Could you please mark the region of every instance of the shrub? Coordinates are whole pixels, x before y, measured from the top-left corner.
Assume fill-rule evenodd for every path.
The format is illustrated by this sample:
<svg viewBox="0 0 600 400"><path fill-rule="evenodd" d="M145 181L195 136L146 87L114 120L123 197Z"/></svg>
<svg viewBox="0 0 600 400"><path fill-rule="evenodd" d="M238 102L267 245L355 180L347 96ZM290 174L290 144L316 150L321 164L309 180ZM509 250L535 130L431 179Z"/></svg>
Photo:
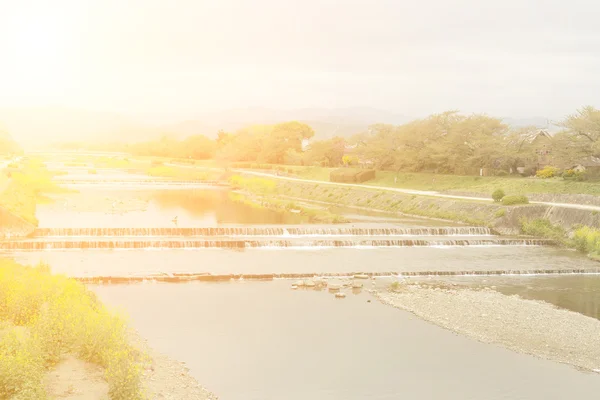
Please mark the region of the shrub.
<svg viewBox="0 0 600 400"><path fill-rule="evenodd" d="M564 241L566 234L565 230L561 227L557 225L553 225L549 220L545 219L536 219L532 220L522 219L520 222L521 228L521 232L528 235L556 240L559 241Z"/></svg>
<svg viewBox="0 0 600 400"><path fill-rule="evenodd" d="M504 208L500 208L502 209L498 209L495 214L496 218L500 218L505 216L506 214L506 209Z"/></svg>
<svg viewBox="0 0 600 400"><path fill-rule="evenodd" d="M558 168L551 166L547 166L542 169L537 171L536 173L536 177L544 179L551 178L559 175L560 170Z"/></svg>
<svg viewBox="0 0 600 400"><path fill-rule="evenodd" d="M502 170L500 170L496 172L496 176L503 177L503 176L507 176L509 175L508 171Z"/></svg>
<svg viewBox="0 0 600 400"><path fill-rule="evenodd" d="M505 192L501 189L497 189L492 193L492 197L495 202L500 202L505 196Z"/></svg>
<svg viewBox="0 0 600 400"><path fill-rule="evenodd" d="M600 230L588 227L589 226L584 226L575 230L573 237L573 243L576 249L582 252L589 253L600 253Z"/></svg>
<svg viewBox="0 0 600 400"><path fill-rule="evenodd" d="M562 176L566 180L583 181L587 180L587 175L585 171L578 171L573 169L569 169L564 172Z"/></svg>
<svg viewBox="0 0 600 400"><path fill-rule="evenodd" d="M502 199L502 204L505 205L511 205L528 204L529 202L528 198L526 196L522 195L514 195L512 196L504 196Z"/></svg>

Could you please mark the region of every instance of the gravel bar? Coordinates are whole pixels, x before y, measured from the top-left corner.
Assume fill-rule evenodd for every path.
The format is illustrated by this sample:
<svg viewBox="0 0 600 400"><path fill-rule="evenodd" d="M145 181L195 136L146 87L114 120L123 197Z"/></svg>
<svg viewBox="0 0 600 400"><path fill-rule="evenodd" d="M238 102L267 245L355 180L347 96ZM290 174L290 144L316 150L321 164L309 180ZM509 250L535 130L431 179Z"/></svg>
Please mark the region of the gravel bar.
<svg viewBox="0 0 600 400"><path fill-rule="evenodd" d="M423 319L450 330L485 343L498 344L514 351L532 355L553 361L569 364L588 371L600 372L600 320L567 310L558 308L546 302L523 299L517 295L507 296L488 288L481 290L441 285L401 284L393 290L375 292L376 296L385 304L408 311Z"/></svg>

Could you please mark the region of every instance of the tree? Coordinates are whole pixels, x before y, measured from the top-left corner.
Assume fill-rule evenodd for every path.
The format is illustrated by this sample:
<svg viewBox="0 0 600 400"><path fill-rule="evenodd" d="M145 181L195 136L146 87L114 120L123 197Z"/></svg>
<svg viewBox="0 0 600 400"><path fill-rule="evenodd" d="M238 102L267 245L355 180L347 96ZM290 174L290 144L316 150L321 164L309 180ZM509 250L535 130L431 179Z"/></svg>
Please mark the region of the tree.
<svg viewBox="0 0 600 400"><path fill-rule="evenodd" d="M275 163L279 164L284 162L285 155L288 150L294 150L298 152L302 151L302 140L310 138L314 136L314 131L309 125L295 121L278 124L272 127L270 132L266 133L263 137L263 143L262 150L258 159L260 162Z"/></svg>
<svg viewBox="0 0 600 400"><path fill-rule="evenodd" d="M306 165L317 165L333 167L338 166L342 163L342 157L344 156L345 146L345 142L343 138L335 137L329 140L317 141L311 144L310 149L305 152L304 160Z"/></svg>
<svg viewBox="0 0 600 400"><path fill-rule="evenodd" d="M584 154L588 156L600 156L600 110L590 106L586 106L566 118L561 124L566 129L566 133L570 136L570 142L568 142L569 147L577 153Z"/></svg>

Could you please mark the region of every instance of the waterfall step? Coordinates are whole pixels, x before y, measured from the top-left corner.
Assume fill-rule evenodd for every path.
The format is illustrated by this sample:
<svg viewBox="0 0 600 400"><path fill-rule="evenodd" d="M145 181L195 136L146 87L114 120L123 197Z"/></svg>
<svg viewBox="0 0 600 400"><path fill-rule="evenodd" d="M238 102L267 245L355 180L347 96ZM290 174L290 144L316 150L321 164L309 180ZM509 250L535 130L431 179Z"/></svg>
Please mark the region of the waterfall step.
<svg viewBox="0 0 600 400"><path fill-rule="evenodd" d="M20 240L0 242L0 250L27 250L78 249L191 249L214 248L239 249L250 248L340 248L353 247L357 248L392 247L455 246L531 246L554 245L554 241L542 239L512 239L494 238L492 239L450 239L446 240L406 239L380 239L358 240L174 240L170 239L160 240L76 240L54 241L32 240Z"/></svg>
<svg viewBox="0 0 600 400"><path fill-rule="evenodd" d="M165 237L177 237L182 236L186 237L237 236L492 236L491 230L486 227L442 227L408 228L395 227L391 228L364 228L342 227L203 227L199 228L39 228L34 233L34 237Z"/></svg>

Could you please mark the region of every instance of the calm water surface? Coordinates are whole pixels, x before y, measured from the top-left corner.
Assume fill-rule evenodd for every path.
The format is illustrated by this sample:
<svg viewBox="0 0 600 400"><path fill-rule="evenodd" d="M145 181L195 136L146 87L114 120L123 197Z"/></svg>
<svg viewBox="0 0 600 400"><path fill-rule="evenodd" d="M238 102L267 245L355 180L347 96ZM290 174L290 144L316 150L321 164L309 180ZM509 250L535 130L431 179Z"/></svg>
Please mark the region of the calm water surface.
<svg viewBox="0 0 600 400"><path fill-rule="evenodd" d="M517 246L471 247L433 247L379 248L361 249L355 248L255 249L236 250L214 249L186 250L79 250L6 253L25 264L48 263L55 272L76 276L118 276L181 272L225 274L236 273L330 273L351 272L454 271L500 270L508 268L525 270L546 269L598 268L597 264L574 252L554 248Z"/></svg>
<svg viewBox="0 0 600 400"><path fill-rule="evenodd" d="M129 313L133 324L154 348L186 363L194 377L225 400L278 400L282 399L359 400L425 399L488 400L582 399L600 391L600 375L580 372L570 367L515 353L497 346L483 344L457 335L415 318L409 314L376 302L367 303L369 294L352 295L340 301L327 292L291 291L287 281L212 284L149 284L118 286L98 286L92 287L106 303L123 308Z"/></svg>

